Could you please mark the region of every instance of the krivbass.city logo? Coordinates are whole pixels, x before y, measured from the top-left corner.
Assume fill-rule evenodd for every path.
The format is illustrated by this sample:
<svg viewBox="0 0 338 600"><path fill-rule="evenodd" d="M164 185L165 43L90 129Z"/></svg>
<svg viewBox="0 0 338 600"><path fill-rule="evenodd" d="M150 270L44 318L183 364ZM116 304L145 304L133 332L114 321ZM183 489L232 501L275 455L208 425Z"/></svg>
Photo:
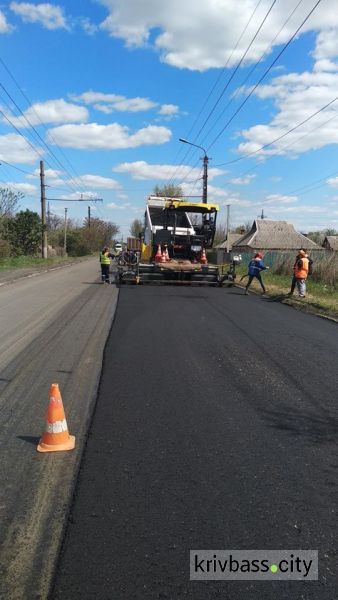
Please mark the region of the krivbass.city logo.
<svg viewBox="0 0 338 600"><path fill-rule="evenodd" d="M318 579L318 550L190 550L190 580L296 580L309 581Z"/></svg>

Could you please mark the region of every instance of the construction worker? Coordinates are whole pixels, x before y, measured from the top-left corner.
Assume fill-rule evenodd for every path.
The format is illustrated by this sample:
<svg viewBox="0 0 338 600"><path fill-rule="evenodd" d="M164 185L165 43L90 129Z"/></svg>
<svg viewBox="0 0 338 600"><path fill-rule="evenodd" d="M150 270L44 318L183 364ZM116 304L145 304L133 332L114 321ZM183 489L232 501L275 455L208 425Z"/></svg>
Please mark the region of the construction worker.
<svg viewBox="0 0 338 600"><path fill-rule="evenodd" d="M307 254L305 250L301 249L297 255L293 270L294 270L294 274L291 285L291 290L289 295L292 295L294 290L295 286L297 286L299 297L305 297L306 293L306 280L308 276L309 268L309 259Z"/></svg>
<svg viewBox="0 0 338 600"><path fill-rule="evenodd" d="M105 283L110 284L110 258L113 258L113 256L109 251L109 249L106 245L102 250L100 254L101 275L101 279L102 283Z"/></svg>
<svg viewBox="0 0 338 600"><path fill-rule="evenodd" d="M295 271L296 267L298 261L302 259L305 253L305 258L307 258L309 262L308 267L308 275L310 275L312 271L312 268L313 260L310 258L305 249L300 249L297 254L293 268L293 277L291 283L291 287L290 291L287 295L291 297L294 293L297 281L297 279L295 275Z"/></svg>
<svg viewBox="0 0 338 600"><path fill-rule="evenodd" d="M263 255L258 252L250 262L248 266L248 282L245 289L245 294L247 295L249 294L248 290L254 278L258 280L262 288L264 295L266 291L261 275L261 271L270 269L264 265L263 259Z"/></svg>

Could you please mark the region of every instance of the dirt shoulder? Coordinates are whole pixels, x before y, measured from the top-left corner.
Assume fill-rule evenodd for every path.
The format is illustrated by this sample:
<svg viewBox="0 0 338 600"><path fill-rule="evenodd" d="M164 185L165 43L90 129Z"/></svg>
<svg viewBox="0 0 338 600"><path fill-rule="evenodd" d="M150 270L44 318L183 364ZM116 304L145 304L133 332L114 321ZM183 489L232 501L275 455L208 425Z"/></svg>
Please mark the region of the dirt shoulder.
<svg viewBox="0 0 338 600"><path fill-rule="evenodd" d="M324 303L319 304L316 299L309 293L306 298L298 298L296 295L291 297L286 294L279 286L270 283L266 296L267 301L274 302L279 302L287 305L304 312L332 320L338 323L338 306L334 307L334 301L326 306ZM250 289L250 293L260 295L261 291L251 286ZM236 285L244 290L244 286L238 284Z"/></svg>

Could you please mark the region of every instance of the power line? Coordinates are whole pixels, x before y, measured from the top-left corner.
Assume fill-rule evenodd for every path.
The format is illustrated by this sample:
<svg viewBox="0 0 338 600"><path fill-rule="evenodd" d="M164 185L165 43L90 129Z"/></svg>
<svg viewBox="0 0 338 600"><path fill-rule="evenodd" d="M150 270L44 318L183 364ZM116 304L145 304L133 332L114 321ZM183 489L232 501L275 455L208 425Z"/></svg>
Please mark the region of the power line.
<svg viewBox="0 0 338 600"><path fill-rule="evenodd" d="M234 94L229 100L221 113L217 119L216 119L206 135L203 139L203 144L227 110L232 103L235 97L239 95L239 90L243 88L248 80L266 55L268 51L272 48L274 43L277 39L292 17L300 5L304 0L299 0L298 4L295 7L291 12L277 33L271 41L266 47L264 51L241 83L239 87Z"/></svg>
<svg viewBox="0 0 338 600"><path fill-rule="evenodd" d="M25 93L16 79L1 57L0 56L0 61L3 66L13 81L32 110L36 116L42 126L44 127L45 131L48 131L46 126L42 121L39 115L35 109L33 104ZM57 147L59 151L70 166L70 167L77 178L79 178L79 176L63 151L57 143L54 138L50 132L48 132L50 137L54 143ZM62 165L62 169L67 171ZM80 187L82 185L80 181Z"/></svg>
<svg viewBox="0 0 338 600"><path fill-rule="evenodd" d="M188 139L205 108L214 91L223 75L224 74L228 64L231 59L241 40L253 18L262 0L259 0L254 9L250 17L241 33L224 66L223 67L221 72L216 79L205 101L188 132L184 137ZM180 164L172 176L169 181L174 180L176 173L189 154L192 150L192 148L188 147L184 156ZM175 157L174 162L178 159L178 157L182 150L182 146L181 146Z"/></svg>
<svg viewBox="0 0 338 600"><path fill-rule="evenodd" d="M0 87L3 89L25 121L27 122L29 126L34 132L43 145L46 149L49 155L52 156L62 170L66 171L71 180L72 176L65 168L56 156L43 139L39 133L29 120L3 85L0 82ZM4 113L1 111L4 116L8 122L10 122L17 132L28 141L27 139ZM45 160L45 161L52 169L52 166ZM70 188L71 188L71 184L68 184ZM41 160L42 155L39 155ZM6 102L7 107L10 108ZM59 176L62 178L62 175Z"/></svg>
<svg viewBox="0 0 338 600"><path fill-rule="evenodd" d="M202 126L193 140L195 144L198 137L203 130L216 108L228 87L241 65L254 42L267 19L271 11L277 0L273 0L273 1L254 35L238 63L229 78L226 84L213 107L209 113ZM196 163L193 168L198 164Z"/></svg>
<svg viewBox="0 0 338 600"><path fill-rule="evenodd" d="M328 123L337 118L338 115L334 115L333 117L311 129L310 131L306 133L285 145L281 148L270 155L264 158L264 162L258 163L247 169L243 172L237 175L237 177L242 177L255 170L263 166L270 160L284 153L284 151L303 139L315 131L326 125ZM225 183L231 183L231 179L225 181Z"/></svg>
<svg viewBox="0 0 338 600"><path fill-rule="evenodd" d="M257 88L265 78L272 68L295 38L304 25L317 7L323 0L317 0L316 4L315 4L311 10L304 19L301 24L294 33L275 58L249 93L232 116L227 122L213 141L208 147L208 151L216 142L223 133L228 126L243 107Z"/></svg>
<svg viewBox="0 0 338 600"><path fill-rule="evenodd" d="M196 137L198 137L199 134L203 129L207 121L216 107L224 92L226 90L234 75L244 58L247 52L265 21L273 7L274 2L270 7L270 8L254 37L250 43L246 51L239 62L235 70L228 81L226 86L217 101L207 119L200 130ZM250 77L253 72L260 62L261 62L269 48L273 45L274 42L280 34L283 29L296 11L303 0L299 0L298 4L296 6L292 11L277 34L275 35L273 39L267 47L246 78L245 81ZM206 137L204 137L202 141L204 141L210 134L213 129L232 101L232 98L226 106L219 117L216 120L209 131ZM194 168L197 163L195 163ZM239 112L241 106L238 111Z"/></svg>
<svg viewBox="0 0 338 600"><path fill-rule="evenodd" d="M256 154L260 152L278 141L279 141L306 123L319 114L335 102L337 101L338 97L335 98L298 124L287 131L270 142L262 146L258 149L247 154L239 157L230 161L216 165L215 167L223 166L233 164Z"/></svg>
<svg viewBox="0 0 338 600"><path fill-rule="evenodd" d="M33 172L29 172L18 167L0 158L0 165L2 164L6 164L6 165L23 173L29 175L37 177L39 177L39 175L37 173Z"/></svg>

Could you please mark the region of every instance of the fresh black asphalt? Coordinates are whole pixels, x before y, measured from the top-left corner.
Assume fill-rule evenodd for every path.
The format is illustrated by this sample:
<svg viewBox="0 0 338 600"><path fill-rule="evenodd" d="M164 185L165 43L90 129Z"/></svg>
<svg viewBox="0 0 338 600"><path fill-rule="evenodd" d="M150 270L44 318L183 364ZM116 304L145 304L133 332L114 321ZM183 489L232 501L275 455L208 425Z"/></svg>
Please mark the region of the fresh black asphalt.
<svg viewBox="0 0 338 600"><path fill-rule="evenodd" d="M98 400L77 483L66 534L51 596L53 600L211 599L234 600L336 600L338 596L337 526L338 426L337 389L338 330L336 324L254 295L246 296L238 289L138 286L121 289L115 320L106 347ZM319 549L319 581L271 581L189 581L189 553L190 549Z"/></svg>

